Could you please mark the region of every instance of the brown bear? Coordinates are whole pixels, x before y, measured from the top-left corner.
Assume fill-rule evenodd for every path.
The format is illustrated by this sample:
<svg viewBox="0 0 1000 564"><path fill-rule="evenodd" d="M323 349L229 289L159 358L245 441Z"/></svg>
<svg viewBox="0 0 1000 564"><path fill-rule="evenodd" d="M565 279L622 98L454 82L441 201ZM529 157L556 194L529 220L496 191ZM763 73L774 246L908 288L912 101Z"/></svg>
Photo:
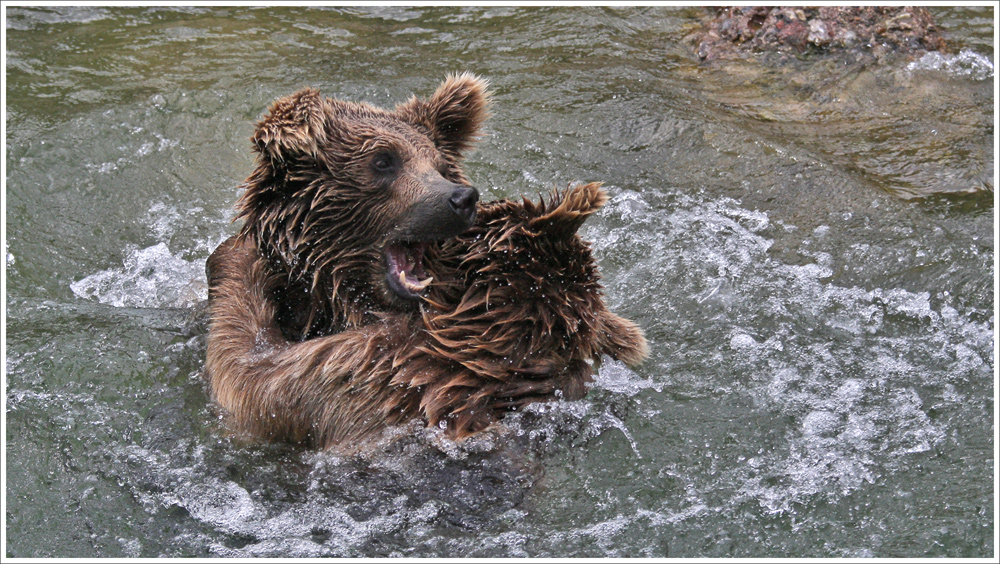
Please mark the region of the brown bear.
<svg viewBox="0 0 1000 564"><path fill-rule="evenodd" d="M485 82L467 73L447 79L428 100L414 98L390 111L364 104L325 98L309 87L275 102L251 138L257 153L255 168L243 185L244 193L237 203L237 218L245 221L237 239L270 260L270 273L281 280L273 288L281 328L288 338L303 340L372 322L377 311L415 310L423 283L422 252L427 243L456 235L472 225L479 193L467 182L461 167L463 152L478 140L489 102Z"/></svg>
<svg viewBox="0 0 1000 564"><path fill-rule="evenodd" d="M603 301L600 277L588 244L576 233L587 217L603 206L607 199L599 184L593 183L553 193L548 202L502 200L480 205L474 227L428 251L428 269L436 279L425 295L417 345L400 352L391 384L419 389L421 415L430 424L445 422L450 436L462 437L486 428L505 412L535 402L562 398L570 400L580 399L587 393L584 384L591 381L592 362L599 362L604 354L635 367L647 356L647 344L639 326L610 312Z"/></svg>
<svg viewBox="0 0 1000 564"><path fill-rule="evenodd" d="M238 205L244 228L215 251L208 261L210 316L206 374L212 397L226 415L230 428L252 439L292 441L324 448L355 449L387 427L423 416L428 425L444 425L455 439L483 430L508 411L531 402L583 396L593 361L606 354L634 365L647 354L640 328L608 311L603 302L595 262L576 232L583 220L602 205L606 197L595 183L552 195L550 202L506 201L477 205L478 193L468 183L460 167L462 155L479 135L488 100L484 82L466 73L448 78L428 100L414 98L391 111L322 97L309 88L275 103L252 137L259 157Z"/></svg>

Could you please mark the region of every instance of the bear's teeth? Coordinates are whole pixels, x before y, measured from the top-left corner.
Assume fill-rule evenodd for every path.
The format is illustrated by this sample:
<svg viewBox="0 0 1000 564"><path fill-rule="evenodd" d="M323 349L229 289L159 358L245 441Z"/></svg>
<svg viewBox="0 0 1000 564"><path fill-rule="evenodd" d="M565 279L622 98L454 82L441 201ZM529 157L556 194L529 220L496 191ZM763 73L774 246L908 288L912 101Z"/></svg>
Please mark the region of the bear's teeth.
<svg viewBox="0 0 1000 564"><path fill-rule="evenodd" d="M410 282L407 278L407 274L404 270L399 273L399 280L402 286L407 289L414 292L419 292L424 290L432 283L433 279L432 277L428 277L428 278L419 282L415 283Z"/></svg>

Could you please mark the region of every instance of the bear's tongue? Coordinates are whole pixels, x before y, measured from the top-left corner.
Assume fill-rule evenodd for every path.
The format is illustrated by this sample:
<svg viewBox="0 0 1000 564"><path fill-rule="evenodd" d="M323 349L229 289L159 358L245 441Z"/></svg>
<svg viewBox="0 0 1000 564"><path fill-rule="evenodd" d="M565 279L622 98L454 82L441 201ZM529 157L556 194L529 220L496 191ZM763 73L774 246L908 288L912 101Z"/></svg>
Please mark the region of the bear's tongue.
<svg viewBox="0 0 1000 564"><path fill-rule="evenodd" d="M423 266L423 255L427 243L414 243L410 244L400 243L387 245L385 249L388 270L387 278L393 290L407 297L415 297L432 283L432 278L426 276Z"/></svg>

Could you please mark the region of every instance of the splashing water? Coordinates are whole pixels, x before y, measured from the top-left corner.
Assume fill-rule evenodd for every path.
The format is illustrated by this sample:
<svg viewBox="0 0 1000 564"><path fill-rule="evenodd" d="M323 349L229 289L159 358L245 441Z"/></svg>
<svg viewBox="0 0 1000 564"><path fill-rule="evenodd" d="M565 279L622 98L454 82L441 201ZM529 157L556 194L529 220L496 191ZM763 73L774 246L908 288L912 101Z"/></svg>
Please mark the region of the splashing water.
<svg viewBox="0 0 1000 564"><path fill-rule="evenodd" d="M7 349L7 551L17 557L744 557L988 557L994 553L994 393L992 8L938 8L961 52L857 66L816 56L773 69L754 59L718 66L700 64L682 42L701 9L552 7L314 9L309 8L8 8ZM489 134L466 162L469 177L488 198L531 196L570 181L603 181L612 200L586 223L611 309L644 327L652 354L637 371L605 358L585 399L533 405L476 440L452 444L436 430L405 425L381 451L357 457L308 452L284 445L244 445L228 438L201 382L206 337L188 308L205 298L203 261L228 232L238 185L254 164L246 139L269 102L303 84L327 94L387 106L432 91L442 76L460 68L482 73L496 88Z"/></svg>
<svg viewBox="0 0 1000 564"><path fill-rule="evenodd" d="M178 254L171 253L166 243L161 243L143 249L133 248L129 250L122 267L105 270L88 276L69 285L75 295L87 299L95 299L101 303L119 307L138 307L143 308L166 307L191 307L207 298L207 287L204 280L204 266L202 262L185 260Z"/></svg>
<svg viewBox="0 0 1000 564"><path fill-rule="evenodd" d="M986 57L965 48L957 54L943 54L936 51L928 52L918 60L908 64L906 70L910 72L921 71L939 71L957 77L961 77L979 81L992 79L994 75L994 64Z"/></svg>

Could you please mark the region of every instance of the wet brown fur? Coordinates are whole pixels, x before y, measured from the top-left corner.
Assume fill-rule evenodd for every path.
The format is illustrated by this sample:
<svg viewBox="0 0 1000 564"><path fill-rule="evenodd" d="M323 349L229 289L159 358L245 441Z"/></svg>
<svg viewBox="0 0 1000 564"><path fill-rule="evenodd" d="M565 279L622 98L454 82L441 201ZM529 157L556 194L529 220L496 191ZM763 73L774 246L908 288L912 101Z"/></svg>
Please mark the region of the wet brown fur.
<svg viewBox="0 0 1000 564"><path fill-rule="evenodd" d="M648 355L646 340L639 326L610 312L604 303L600 277L589 246L576 232L587 217L604 205L607 197L596 182L559 192L555 190L548 201L504 200L480 205L477 223L467 232L442 244L439 254L433 262L439 282L429 289L422 315L424 338L400 365L391 383L419 389L421 415L432 425L444 421L451 436L462 437L481 430L500 419L505 412L535 402L559 399L576 400L586 395L585 383L592 381L592 364L607 355L634 367Z"/></svg>
<svg viewBox="0 0 1000 564"><path fill-rule="evenodd" d="M250 439L298 442L322 448L355 449L387 427L421 417L429 425L445 424L449 437L462 438L490 426L506 412L532 402L583 397L593 362L606 354L632 365L646 357L646 344L639 327L609 312L603 302L598 273L588 245L575 233L586 218L603 205L606 197L595 183L552 194L547 202L503 201L479 205L475 225L464 234L433 245L426 251L425 266L435 280L416 309L392 300L380 285L377 252L384 233L407 205L387 197L371 203L351 191L365 191L363 174L330 146L330 114L342 102L322 99L308 90L276 103L253 137L260 157L238 206L245 223L242 232L219 247L208 260L211 311L206 373L213 400L224 410L229 427ZM392 112L355 104L345 110L356 120L360 114L418 146L413 152L433 161L454 182L466 182L458 163L485 119L485 84L467 75L448 79L428 102L414 98ZM324 106L320 125L315 105ZM410 129L432 141L425 145ZM405 115L405 127L391 123Z"/></svg>
<svg viewBox="0 0 1000 564"><path fill-rule="evenodd" d="M287 337L302 340L374 322L374 311L413 309L385 288L382 251L392 234L404 224L408 211L427 193L423 179L433 174L458 185L469 185L461 168L462 154L477 140L488 113L489 99L484 81L468 73L449 77L428 100L414 97L390 111L370 105L327 98L309 87L274 103L251 137L257 156L254 170L241 187L244 191L236 206L238 219L245 221L238 237L270 260L269 271L284 280L271 286L281 326ZM373 175L369 161L382 150L398 151L406 166L389 186Z"/></svg>

